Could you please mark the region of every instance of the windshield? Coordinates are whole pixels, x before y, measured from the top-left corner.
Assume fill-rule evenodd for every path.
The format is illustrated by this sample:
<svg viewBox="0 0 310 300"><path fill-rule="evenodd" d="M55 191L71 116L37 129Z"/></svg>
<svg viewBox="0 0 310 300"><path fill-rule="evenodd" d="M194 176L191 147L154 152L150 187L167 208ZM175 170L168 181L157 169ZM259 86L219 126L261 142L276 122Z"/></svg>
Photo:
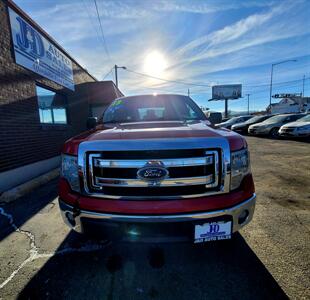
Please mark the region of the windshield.
<svg viewBox="0 0 310 300"><path fill-rule="evenodd" d="M123 98L118 99L113 102L104 113L103 120L104 123L117 123L140 122L163 121L181 121L202 120L206 120L205 116L198 106L188 97L175 95L160 95L156 96L142 96Z"/></svg>
<svg viewBox="0 0 310 300"><path fill-rule="evenodd" d="M251 118L244 123L247 124L252 124L253 123L261 121L259 120L266 118L263 116L256 116L252 118Z"/></svg>
<svg viewBox="0 0 310 300"><path fill-rule="evenodd" d="M241 118L239 117L234 117L222 123L223 124L230 124L234 123L239 119Z"/></svg>
<svg viewBox="0 0 310 300"><path fill-rule="evenodd" d="M288 115L276 115L278 116L274 116L268 119L261 123L268 124L280 122L285 119Z"/></svg>
<svg viewBox="0 0 310 300"><path fill-rule="evenodd" d="M307 115L303 117L296 121L299 122L310 122L310 114L308 115Z"/></svg>

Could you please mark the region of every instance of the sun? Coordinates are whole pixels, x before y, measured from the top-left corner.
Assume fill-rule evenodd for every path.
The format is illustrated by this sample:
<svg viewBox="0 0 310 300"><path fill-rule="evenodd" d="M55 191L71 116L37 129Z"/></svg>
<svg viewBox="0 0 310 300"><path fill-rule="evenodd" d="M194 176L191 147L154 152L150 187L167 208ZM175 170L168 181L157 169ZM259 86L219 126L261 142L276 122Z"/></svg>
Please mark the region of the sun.
<svg viewBox="0 0 310 300"><path fill-rule="evenodd" d="M161 76L164 72L168 65L167 66L167 62L163 54L158 51L152 51L146 55L144 62L144 72L151 75L156 76Z"/></svg>

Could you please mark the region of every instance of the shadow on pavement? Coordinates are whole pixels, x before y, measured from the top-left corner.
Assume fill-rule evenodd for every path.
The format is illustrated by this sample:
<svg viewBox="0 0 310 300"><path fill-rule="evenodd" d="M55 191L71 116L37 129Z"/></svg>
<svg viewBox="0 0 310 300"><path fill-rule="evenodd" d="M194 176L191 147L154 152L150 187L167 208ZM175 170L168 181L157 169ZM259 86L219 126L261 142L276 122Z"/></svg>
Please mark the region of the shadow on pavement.
<svg viewBox="0 0 310 300"><path fill-rule="evenodd" d="M53 256L46 263L28 283L20 294L19 299L113 299L254 299L287 299L286 295L265 267L240 234L236 234L234 241L224 241L202 245L183 244L164 244L112 243L99 251L87 252L75 252ZM77 234L71 232L59 248L74 247L83 242Z"/></svg>
<svg viewBox="0 0 310 300"><path fill-rule="evenodd" d="M55 179L34 190L28 194L10 203L0 203L0 207L4 209L5 213L12 215L14 223L17 227L21 226L28 220L51 202L57 197L58 193L57 189L58 179ZM4 216L0 215L0 241L10 234L14 231L13 227L9 224L9 220Z"/></svg>

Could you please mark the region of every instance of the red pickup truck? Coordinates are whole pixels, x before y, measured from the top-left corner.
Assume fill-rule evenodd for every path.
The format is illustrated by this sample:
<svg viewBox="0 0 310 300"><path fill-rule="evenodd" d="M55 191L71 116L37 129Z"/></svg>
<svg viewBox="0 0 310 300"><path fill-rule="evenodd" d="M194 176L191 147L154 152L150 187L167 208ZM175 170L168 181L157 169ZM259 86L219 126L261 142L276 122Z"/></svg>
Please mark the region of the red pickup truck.
<svg viewBox="0 0 310 300"><path fill-rule="evenodd" d="M65 143L62 154L62 164L59 188L59 203L64 221L75 230L82 233L99 234L111 240L178 241L190 241L197 243L231 238L232 234L248 223L252 219L255 205L255 195L246 140L240 135L225 129L216 129L212 127L201 110L190 97L178 95L141 95L116 99L106 110L101 121L88 131L70 139Z"/></svg>

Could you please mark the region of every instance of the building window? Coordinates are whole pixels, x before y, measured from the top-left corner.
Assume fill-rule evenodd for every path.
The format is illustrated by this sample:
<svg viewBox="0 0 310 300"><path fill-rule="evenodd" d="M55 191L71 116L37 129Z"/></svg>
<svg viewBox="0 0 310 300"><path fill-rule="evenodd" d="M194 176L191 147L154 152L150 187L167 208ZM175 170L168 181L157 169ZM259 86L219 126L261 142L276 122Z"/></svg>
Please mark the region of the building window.
<svg viewBox="0 0 310 300"><path fill-rule="evenodd" d="M39 87L41 86L36 86L36 90L38 102L40 119L40 122L44 124L67 124L66 97L63 95L54 92L45 88Z"/></svg>

